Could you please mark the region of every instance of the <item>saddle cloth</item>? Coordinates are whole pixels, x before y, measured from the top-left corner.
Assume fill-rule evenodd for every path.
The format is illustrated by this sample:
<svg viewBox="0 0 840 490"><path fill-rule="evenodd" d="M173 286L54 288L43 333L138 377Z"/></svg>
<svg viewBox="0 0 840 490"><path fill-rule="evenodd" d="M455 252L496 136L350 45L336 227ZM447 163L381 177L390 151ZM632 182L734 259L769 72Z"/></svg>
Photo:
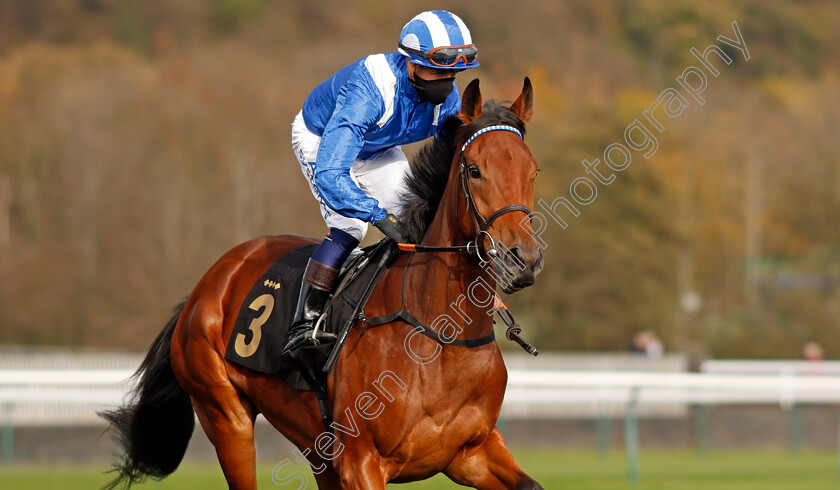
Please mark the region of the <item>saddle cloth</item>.
<svg viewBox="0 0 840 490"><path fill-rule="evenodd" d="M225 358L231 362L258 372L281 378L297 390L316 391L322 388L324 380L320 376L320 368L334 344L304 347L304 362L291 362L281 359L280 355L287 341L288 330L294 315L302 278L308 260L318 244L310 244L293 249L281 257L264 272L254 285L241 306L233 331L228 343ZM325 318L321 328L325 331L337 334L353 312L369 282L377 271L376 261L387 248L379 244L355 251L345 263L338 281L339 286L325 309Z"/></svg>

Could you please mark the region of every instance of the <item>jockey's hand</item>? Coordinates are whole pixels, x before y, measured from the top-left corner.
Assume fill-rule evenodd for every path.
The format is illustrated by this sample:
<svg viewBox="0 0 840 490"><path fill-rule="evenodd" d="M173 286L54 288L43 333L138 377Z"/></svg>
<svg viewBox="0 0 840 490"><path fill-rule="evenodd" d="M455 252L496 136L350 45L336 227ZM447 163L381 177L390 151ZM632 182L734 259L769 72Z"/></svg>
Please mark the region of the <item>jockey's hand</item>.
<svg viewBox="0 0 840 490"><path fill-rule="evenodd" d="M385 218L384 218L374 222L373 224L385 235L399 243L406 243L408 239L407 234L399 220L395 215L388 213Z"/></svg>

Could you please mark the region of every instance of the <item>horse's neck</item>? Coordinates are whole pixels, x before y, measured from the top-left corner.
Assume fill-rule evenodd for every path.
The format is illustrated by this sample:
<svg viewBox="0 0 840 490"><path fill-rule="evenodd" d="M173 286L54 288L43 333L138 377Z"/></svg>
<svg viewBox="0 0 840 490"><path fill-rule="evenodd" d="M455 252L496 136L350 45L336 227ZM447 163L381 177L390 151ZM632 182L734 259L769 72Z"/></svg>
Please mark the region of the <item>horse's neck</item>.
<svg viewBox="0 0 840 490"><path fill-rule="evenodd" d="M475 256L461 252L433 252L415 254L406 276L406 307L417 311L423 316L415 315L428 325L445 315L464 330L457 338L475 338L488 335L492 329L492 315L488 315L494 304L483 301L494 292L495 282L479 267ZM456 224L457 188L457 174L453 174L450 179L438 210L423 239L422 244L431 246L446 245L464 245L470 240L460 232L460 227ZM416 305L409 305L409 297L415 298ZM465 203L461 202L462 212L466 212ZM480 286L470 289L475 283Z"/></svg>

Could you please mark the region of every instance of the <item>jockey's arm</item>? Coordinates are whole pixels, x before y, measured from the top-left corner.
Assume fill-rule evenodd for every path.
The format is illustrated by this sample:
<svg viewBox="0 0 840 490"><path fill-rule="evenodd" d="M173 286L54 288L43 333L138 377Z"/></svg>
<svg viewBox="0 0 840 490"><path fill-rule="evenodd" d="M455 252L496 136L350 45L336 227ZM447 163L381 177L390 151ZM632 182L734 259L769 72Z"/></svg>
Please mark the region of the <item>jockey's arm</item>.
<svg viewBox="0 0 840 490"><path fill-rule="evenodd" d="M343 215L369 222L373 222L385 217L386 211L380 207L377 200L364 194L350 176L350 169L363 148L365 133L374 126L384 111L384 103L375 87L368 87L363 80L355 80L347 83L338 96L335 109L323 132L315 168L315 183L323 199L329 207Z"/></svg>

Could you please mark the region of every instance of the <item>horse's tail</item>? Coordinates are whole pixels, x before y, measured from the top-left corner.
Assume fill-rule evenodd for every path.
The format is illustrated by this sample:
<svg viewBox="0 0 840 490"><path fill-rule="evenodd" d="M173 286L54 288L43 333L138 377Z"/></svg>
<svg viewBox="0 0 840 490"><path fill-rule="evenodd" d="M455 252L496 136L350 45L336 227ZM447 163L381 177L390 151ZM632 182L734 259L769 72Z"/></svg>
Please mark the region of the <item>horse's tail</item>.
<svg viewBox="0 0 840 490"><path fill-rule="evenodd" d="M194 428L194 417L192 404L189 396L175 378L170 359L170 345L176 325L185 305L186 299L176 307L173 316L155 340L141 365L134 376L138 380L131 393L131 401L116 410L102 412L98 414L108 420L123 451L120 461L113 466L118 476L104 488L112 489L123 484L127 487L148 477L159 479L168 475L176 469L185 453Z"/></svg>

